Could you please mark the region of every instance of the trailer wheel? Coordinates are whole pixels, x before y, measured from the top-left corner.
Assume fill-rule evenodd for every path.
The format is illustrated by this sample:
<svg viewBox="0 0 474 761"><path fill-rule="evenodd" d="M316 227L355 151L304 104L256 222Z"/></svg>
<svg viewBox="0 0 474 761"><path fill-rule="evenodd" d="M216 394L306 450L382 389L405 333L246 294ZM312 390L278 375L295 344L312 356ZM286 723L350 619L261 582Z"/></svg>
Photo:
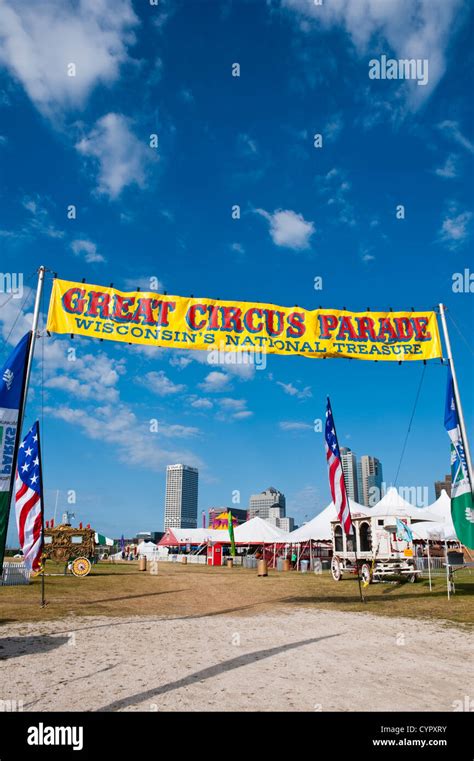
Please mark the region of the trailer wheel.
<svg viewBox="0 0 474 761"><path fill-rule="evenodd" d="M362 580L364 584L370 584L372 581L372 572L371 567L368 563L364 563L361 567L360 575Z"/></svg>
<svg viewBox="0 0 474 761"><path fill-rule="evenodd" d="M77 557L71 564L71 570L74 576L83 578L82 577L86 576L90 573L91 569L91 563L89 559L85 557Z"/></svg>
<svg viewBox="0 0 474 761"><path fill-rule="evenodd" d="M343 573L341 561L337 556L333 556L331 562L331 570L332 576L334 581L341 581Z"/></svg>

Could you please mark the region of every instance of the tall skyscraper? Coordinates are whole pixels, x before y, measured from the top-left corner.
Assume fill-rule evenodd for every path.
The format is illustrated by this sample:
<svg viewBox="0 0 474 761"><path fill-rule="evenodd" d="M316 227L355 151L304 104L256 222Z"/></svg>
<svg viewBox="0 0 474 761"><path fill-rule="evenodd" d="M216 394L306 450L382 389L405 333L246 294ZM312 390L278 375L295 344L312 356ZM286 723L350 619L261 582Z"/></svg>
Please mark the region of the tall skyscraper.
<svg viewBox="0 0 474 761"><path fill-rule="evenodd" d="M357 458L350 448L342 447L340 449L342 465L346 487L349 498L356 502L359 502L358 483L358 479Z"/></svg>
<svg viewBox="0 0 474 761"><path fill-rule="evenodd" d="M358 488L359 502L364 505L372 507L380 500L383 495L382 490L383 478L381 461L374 457L365 455L360 458L358 466Z"/></svg>
<svg viewBox="0 0 474 761"><path fill-rule="evenodd" d="M198 494L198 469L184 464L177 464L167 466L164 528L197 528Z"/></svg>
<svg viewBox="0 0 474 761"><path fill-rule="evenodd" d="M283 494L273 487L269 487L265 490L258 494L251 495L249 505L248 518L250 519L257 516L265 520L270 517L270 509L274 507L280 507L280 516L281 518L285 517L286 511L286 500L284 494Z"/></svg>

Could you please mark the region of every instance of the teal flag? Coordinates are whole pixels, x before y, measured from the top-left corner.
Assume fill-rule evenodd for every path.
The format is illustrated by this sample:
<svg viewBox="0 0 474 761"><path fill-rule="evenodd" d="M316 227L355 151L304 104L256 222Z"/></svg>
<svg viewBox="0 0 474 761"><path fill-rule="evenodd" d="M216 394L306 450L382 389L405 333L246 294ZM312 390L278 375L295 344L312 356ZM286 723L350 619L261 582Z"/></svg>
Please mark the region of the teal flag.
<svg viewBox="0 0 474 761"><path fill-rule="evenodd" d="M445 413L445 426L451 441L451 474L452 478L451 495L451 514L457 537L462 544L470 549L474 549L474 510L472 488L469 477L466 455L462 439L454 393L454 387L451 369L448 367L448 378Z"/></svg>
<svg viewBox="0 0 474 761"><path fill-rule="evenodd" d="M231 555L234 557L236 554L234 535L233 525L233 521L231 511L228 511L228 529L229 537L231 544Z"/></svg>

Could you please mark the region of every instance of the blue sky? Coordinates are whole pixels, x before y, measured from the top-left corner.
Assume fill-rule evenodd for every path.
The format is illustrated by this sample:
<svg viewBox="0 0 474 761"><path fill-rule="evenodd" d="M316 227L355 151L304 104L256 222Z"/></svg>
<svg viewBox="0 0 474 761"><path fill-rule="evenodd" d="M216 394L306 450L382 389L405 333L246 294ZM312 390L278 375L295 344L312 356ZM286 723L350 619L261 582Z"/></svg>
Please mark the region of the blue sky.
<svg viewBox="0 0 474 761"><path fill-rule="evenodd" d="M453 275L472 266L472 165L474 154L472 87L472 14L461 0L324 0L322 7L306 0L175 2L160 0L157 6L130 0L41 1L33 5L7 0L0 7L0 232L1 272L31 274L42 263L65 279L145 289L153 277L169 293L317 307L430 309L443 300L461 333L449 322L468 428L473 427L472 293L453 293ZM313 421L324 415L325 396L330 393L341 445L381 458L387 483L393 482L424 365L268 356L266 369L212 367L203 353L147 349L61 336L38 341L27 423L43 413L43 452L47 518L52 516L58 489L58 515L66 506L67 492L76 491L76 517L113 536L162 528L166 464L181 461L200 467L200 509L228 504L237 489L246 508L249 495L273 484L287 495L288 510L300 523L330 501L322 435L313 431ZM399 485L429 487L449 470L449 444L442 425L446 370L436 361L426 366L420 397L399 478ZM0 293L1 359L31 323L33 293L26 302ZM429 82L368 78L369 60L381 57L428 59ZM323 135L323 147L314 148L314 134ZM45 311L52 284L49 274L45 291ZM404 205L405 219L396 219L397 205ZM315 277L323 277L323 290L314 290ZM240 219L232 219L232 206L240 205ZM151 134L158 134L158 149L150 147ZM76 206L76 219L67 218L69 205ZM158 433L150 433L150 420L158 420ZM231 76L234 63L240 64L240 76Z"/></svg>

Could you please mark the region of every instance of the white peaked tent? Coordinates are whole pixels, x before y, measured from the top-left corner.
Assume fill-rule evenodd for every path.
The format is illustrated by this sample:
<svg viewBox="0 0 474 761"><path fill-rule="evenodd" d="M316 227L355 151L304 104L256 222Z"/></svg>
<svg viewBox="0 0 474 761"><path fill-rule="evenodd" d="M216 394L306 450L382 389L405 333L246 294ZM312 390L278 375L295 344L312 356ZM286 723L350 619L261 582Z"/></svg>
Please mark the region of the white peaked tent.
<svg viewBox="0 0 474 761"><path fill-rule="evenodd" d="M433 522L431 521L418 524L413 529L414 539L420 539L424 540L431 539L439 539L442 541L457 541L457 538L454 526L451 520L444 522Z"/></svg>
<svg viewBox="0 0 474 761"><path fill-rule="evenodd" d="M158 548L156 544L151 541L144 540L139 543L138 548L138 554L145 557L150 558L154 555Z"/></svg>
<svg viewBox="0 0 474 761"><path fill-rule="evenodd" d="M273 526L257 516L238 526L234 530L234 538L236 544L263 544L286 543L291 541L291 534L285 532L278 528Z"/></svg>
<svg viewBox="0 0 474 761"><path fill-rule="evenodd" d="M387 492L377 504L372 508L368 508L368 513L372 516L396 516L401 518L408 517L413 521L436 521L439 517L431 512L429 508L418 508L413 506L401 496L395 487L390 487Z"/></svg>
<svg viewBox="0 0 474 761"><path fill-rule="evenodd" d="M331 540L331 521L336 520L338 516L333 502L332 502L311 520L292 532L290 541L294 543L305 542L311 540L321 541L326 540ZM371 509L357 503L350 499L350 504L351 514L355 516L360 515L368 515Z"/></svg>
<svg viewBox="0 0 474 761"><path fill-rule="evenodd" d="M209 541L227 543L230 541L228 531L221 529L221 530L205 528L173 528L166 531L160 542L161 545L200 545L205 544Z"/></svg>
<svg viewBox="0 0 474 761"><path fill-rule="evenodd" d="M440 497L431 505L428 508L419 510L420 514L428 514L435 517L433 522L430 518L430 522L421 524L416 527L415 538L419 538L425 540L438 535L442 540L453 541L457 539L455 530L451 515L451 499L445 490L442 490Z"/></svg>
<svg viewBox="0 0 474 761"><path fill-rule="evenodd" d="M451 521L451 501L450 497L444 489L443 489L439 498L426 509L428 513L435 515L438 521L443 522Z"/></svg>

